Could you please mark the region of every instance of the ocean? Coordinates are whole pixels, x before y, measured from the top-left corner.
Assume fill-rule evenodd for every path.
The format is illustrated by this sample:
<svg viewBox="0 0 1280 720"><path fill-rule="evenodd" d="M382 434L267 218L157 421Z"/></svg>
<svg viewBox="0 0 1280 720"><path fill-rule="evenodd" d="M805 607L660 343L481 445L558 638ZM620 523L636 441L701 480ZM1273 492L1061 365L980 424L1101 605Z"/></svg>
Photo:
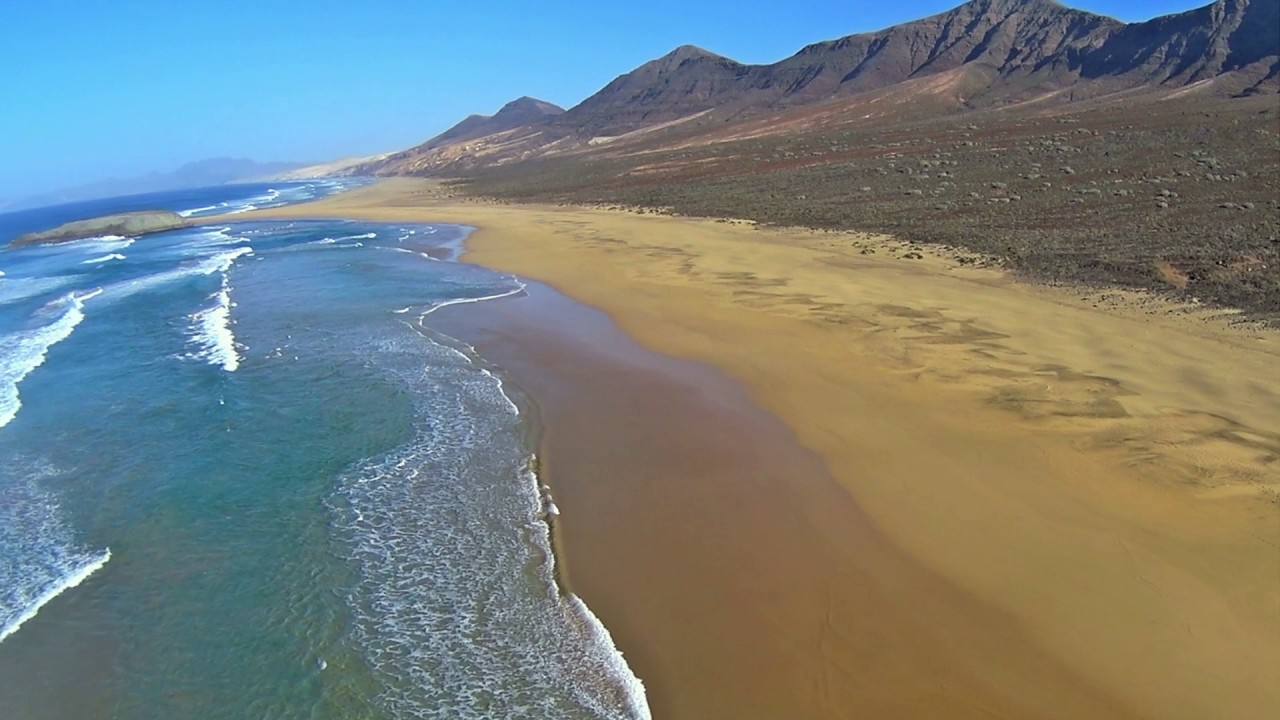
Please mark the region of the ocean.
<svg viewBox="0 0 1280 720"><path fill-rule="evenodd" d="M444 306L518 296L520 280L456 262L468 227L310 221L235 223L134 238L112 236L0 253L0 707L4 718L648 718L642 687L586 604L557 587L548 527L558 510L537 472L533 429L520 410L528 402L470 347L431 329L431 313ZM357 185L360 181L231 186L97 201L0 215L0 241L74 219L139 209L170 209L195 218L315 199Z"/></svg>

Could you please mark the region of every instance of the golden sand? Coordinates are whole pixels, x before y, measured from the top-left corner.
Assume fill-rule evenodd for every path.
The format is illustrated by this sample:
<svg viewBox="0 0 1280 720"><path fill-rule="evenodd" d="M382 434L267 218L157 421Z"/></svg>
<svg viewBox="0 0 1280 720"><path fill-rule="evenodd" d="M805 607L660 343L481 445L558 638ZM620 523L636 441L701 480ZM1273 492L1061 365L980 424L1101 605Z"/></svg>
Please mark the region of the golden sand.
<svg viewBox="0 0 1280 720"><path fill-rule="evenodd" d="M744 386L754 401L781 419L803 446L815 451L852 501L849 522L869 524L893 548L861 551L857 534L824 533L875 588L862 597L843 566L830 568L841 597L816 645L799 632L777 667L780 686L796 664L859 689L826 700L787 686L799 717L819 717L855 707L903 716L1096 716L1265 718L1280 708L1280 335L1230 328L1217 319L1118 293L1092 297L1020 283L997 271L964 268L943 257L897 258L891 239L572 208L497 205L452 199L426 181L395 180L316 203L268 211L271 217L342 217L399 222L454 222L478 226L466 259L548 283L573 298L607 312L628 334L649 349L714 366ZM770 620L777 647L816 605L799 602ZM715 699L670 703L671 716L695 717ZM878 611L884 624L873 637L858 626ZM724 514L710 499L700 511ZM769 672L759 672L750 682L768 684ZM752 633L746 617L732 632Z"/></svg>

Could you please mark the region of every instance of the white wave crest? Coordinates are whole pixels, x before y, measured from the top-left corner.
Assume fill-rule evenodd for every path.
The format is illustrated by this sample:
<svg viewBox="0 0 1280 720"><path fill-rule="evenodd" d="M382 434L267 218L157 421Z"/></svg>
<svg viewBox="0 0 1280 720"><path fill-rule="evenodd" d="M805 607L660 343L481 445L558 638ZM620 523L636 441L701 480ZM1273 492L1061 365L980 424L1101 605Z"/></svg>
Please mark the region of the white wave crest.
<svg viewBox="0 0 1280 720"><path fill-rule="evenodd" d="M200 275L208 275L229 270L238 258L253 254L253 248L244 246L186 263L177 268L152 274L106 287L103 291L107 299L116 300L136 294L183 278Z"/></svg>
<svg viewBox="0 0 1280 720"><path fill-rule="evenodd" d="M118 235L106 235L84 241L81 241L87 244L92 244L95 249L105 252L112 252L122 250L131 246L136 242L136 238L132 238Z"/></svg>
<svg viewBox="0 0 1280 720"><path fill-rule="evenodd" d="M440 262L440 260L432 256L428 253L401 247L390 247L376 246L380 249L416 255L433 262Z"/></svg>
<svg viewBox="0 0 1280 720"><path fill-rule="evenodd" d="M507 291L486 296L470 298L456 298L438 302L423 312L419 317L420 321L424 319L429 315L442 308L454 305L482 302L499 299L512 296L525 291L526 285L518 279L512 278L517 283L517 287Z"/></svg>
<svg viewBox="0 0 1280 720"><path fill-rule="evenodd" d="M44 277L6 277L0 280L0 304L10 303L39 295L71 285L83 278L79 275L55 275Z"/></svg>
<svg viewBox="0 0 1280 720"><path fill-rule="evenodd" d="M241 247L206 259L195 265L195 269L202 274L212 274L216 272L226 273L238 258L254 253L251 247Z"/></svg>
<svg viewBox="0 0 1280 720"><path fill-rule="evenodd" d="M229 277L224 270L221 288L212 297L215 301L213 305L192 315L191 342L199 348L193 355L223 369L228 372L234 372L238 369L241 359L239 351L240 347L235 338L230 313L233 303L231 302Z"/></svg>
<svg viewBox="0 0 1280 720"><path fill-rule="evenodd" d="M84 318L84 301L97 295L97 291L87 294L71 293L49 305L64 308L55 320L38 328L16 332L0 337L0 428L4 427L16 417L21 407L18 386L30 373L43 364L51 347L69 337Z"/></svg>
<svg viewBox="0 0 1280 720"><path fill-rule="evenodd" d="M99 264L108 262L125 260L126 256L119 253L110 253L110 254L82 261L82 264Z"/></svg>
<svg viewBox="0 0 1280 720"><path fill-rule="evenodd" d="M206 206L177 211L177 214L183 217L189 217L195 214L217 209L219 205L209 205L211 206Z"/></svg>
<svg viewBox="0 0 1280 720"><path fill-rule="evenodd" d="M72 568L57 582L36 596L31 602L0 628L0 642L2 642L20 628L22 624L35 617L40 609L51 600L65 591L77 586L109 561L112 555L108 547L101 554L91 557L81 565Z"/></svg>
<svg viewBox="0 0 1280 720"><path fill-rule="evenodd" d="M229 227L211 228L205 229L198 233L185 243L184 247L197 249L213 245L233 245L248 242L248 238L243 236L231 235L229 231L233 228Z"/></svg>
<svg viewBox="0 0 1280 720"><path fill-rule="evenodd" d="M42 486L44 480L56 474L55 470L45 462L32 462L20 457L7 457L5 466L0 468L0 482L4 487L4 503L0 503L0 548L6 549L0 556L0 643L13 634L53 598L78 585L104 565L112 557L109 549L93 552L81 547L64 518L56 496Z"/></svg>

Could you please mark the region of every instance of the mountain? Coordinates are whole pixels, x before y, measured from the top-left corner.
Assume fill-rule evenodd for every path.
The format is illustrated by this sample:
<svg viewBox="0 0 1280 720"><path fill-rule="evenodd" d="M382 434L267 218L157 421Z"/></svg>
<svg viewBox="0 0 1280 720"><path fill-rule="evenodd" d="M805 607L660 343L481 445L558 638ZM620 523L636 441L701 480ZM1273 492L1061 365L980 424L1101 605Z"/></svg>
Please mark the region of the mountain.
<svg viewBox="0 0 1280 720"><path fill-rule="evenodd" d="M1051 0L973 0L947 12L882 30L809 45L791 57L770 65L745 65L688 45L620 77L566 113L563 119L590 131L615 132L712 109L777 108L807 104L881 89L911 80L963 70L981 80L963 100L968 107L988 106L1027 99L1069 87L1074 98L1151 85L1178 87L1264 62L1275 63L1280 55L1280 0L1220 0L1201 9L1129 25L1092 13L1065 7Z"/></svg>
<svg viewBox="0 0 1280 720"><path fill-rule="evenodd" d="M1126 76L1145 83L1186 84L1212 79L1226 73L1253 70L1262 81L1249 87L1260 87L1261 83L1280 77L1280 58L1276 49L1280 41L1280 0L1219 0L1211 5L1186 12L1121 27L1109 35L1106 43L1083 59L1081 74L1087 78Z"/></svg>
<svg viewBox="0 0 1280 720"><path fill-rule="evenodd" d="M568 111L556 124L562 126L570 126L597 134L622 132L648 123L666 122L720 106L736 105L756 90L752 85L754 71L765 66L748 66L691 45L685 45L660 58L649 62L615 79L599 91Z"/></svg>
<svg viewBox="0 0 1280 720"><path fill-rule="evenodd" d="M88 200L98 198L220 185L229 183L258 181L301 167L303 163L271 162L259 162L242 158L213 158L187 163L170 172L154 172L143 176L121 179L115 178L14 200L7 209L12 210Z"/></svg>
<svg viewBox="0 0 1280 720"><path fill-rule="evenodd" d="M1064 7L1048 0L974 0L948 12L875 32L855 35L807 46L791 57L770 65L745 65L686 45L617 79L565 115L586 127L617 131L647 122L670 120L672 116L720 108L734 109L791 106L882 88L907 80L972 65L1003 79L1002 89L1033 75L1041 85L1061 78L1069 81L1080 54L1103 44L1107 35L1124 25L1114 20Z"/></svg>
<svg viewBox="0 0 1280 720"><path fill-rule="evenodd" d="M502 157L508 159L520 157L520 149L527 145L535 147L545 145L547 141L542 132L529 128L542 128L564 114L564 109L551 103L525 96L509 102L492 116L472 115L440 134L419 145L373 162L360 164L350 168L349 174L353 175L382 173L415 174L430 172L443 167L483 163L497 146Z"/></svg>
<svg viewBox="0 0 1280 720"><path fill-rule="evenodd" d="M551 103L526 96L509 102L491 116L475 114L468 117L449 129L417 147L427 149L444 144L497 133L516 128L541 122L564 113L564 109Z"/></svg>
<svg viewBox="0 0 1280 720"><path fill-rule="evenodd" d="M454 173L557 154L589 152L630 142L724 126L861 98L905 112L957 112L1035 102L1047 105L1085 101L1125 93L1171 93L1201 85L1222 96L1280 90L1280 0L1220 0L1196 10L1129 24L1046 0L972 0L947 12L877 31L816 43L777 63L750 66L688 44L618 77L569 111L523 97L491 117L473 116L419 146L358 167L360 172L382 174Z"/></svg>

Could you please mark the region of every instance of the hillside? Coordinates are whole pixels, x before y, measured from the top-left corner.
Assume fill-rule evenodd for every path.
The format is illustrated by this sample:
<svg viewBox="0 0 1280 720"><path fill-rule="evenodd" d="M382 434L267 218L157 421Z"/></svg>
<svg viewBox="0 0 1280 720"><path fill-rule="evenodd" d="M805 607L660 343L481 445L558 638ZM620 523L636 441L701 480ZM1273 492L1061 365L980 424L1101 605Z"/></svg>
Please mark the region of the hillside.
<svg viewBox="0 0 1280 720"><path fill-rule="evenodd" d="M541 123L564 113L563 109L551 103L525 96L508 103L492 116L480 115L472 115L417 148L428 149L450 143L501 132L519 127Z"/></svg>
<svg viewBox="0 0 1280 720"><path fill-rule="evenodd" d="M748 65L687 45L619 77L572 109L528 124L461 140L441 138L359 169L362 173L448 176L470 193L516 200L613 204L810 227L886 231L909 241L942 244L1041 279L1157 289L1187 300L1238 307L1280 323L1280 0L1224 0L1187 12L1130 25L1044 0L974 0L945 13L879 31L815 44L776 64Z"/></svg>
<svg viewBox="0 0 1280 720"><path fill-rule="evenodd" d="M947 12L882 30L814 44L777 63L750 66L688 44L622 75L568 111L523 97L491 117L473 116L423 144L361 168L365 172L393 174L439 173L511 162L554 153L576 152L619 136L699 123L721 125L770 113L899 90L912 94L931 111L984 109L1028 102L1063 104L1125 92L1172 92L1200 83L1212 83L1220 96L1276 91L1280 84L1280 0L1221 0L1196 10L1130 25L1048 0L973 0Z"/></svg>

